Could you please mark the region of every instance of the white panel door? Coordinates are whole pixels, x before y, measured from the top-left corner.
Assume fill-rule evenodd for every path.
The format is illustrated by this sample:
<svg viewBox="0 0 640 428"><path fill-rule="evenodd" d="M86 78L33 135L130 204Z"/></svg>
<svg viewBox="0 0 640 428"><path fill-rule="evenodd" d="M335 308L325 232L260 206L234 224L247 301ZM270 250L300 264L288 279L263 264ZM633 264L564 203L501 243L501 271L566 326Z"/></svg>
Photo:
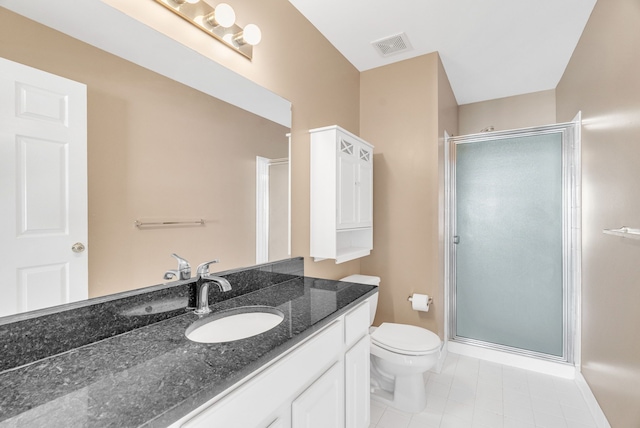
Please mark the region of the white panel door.
<svg viewBox="0 0 640 428"><path fill-rule="evenodd" d="M344 428L345 417L344 410L344 377L343 372L344 368L343 363L339 362L335 364L298 397L292 402L292 428Z"/></svg>
<svg viewBox="0 0 640 428"><path fill-rule="evenodd" d="M0 275L1 281L0 317L88 298L88 251L73 252L75 242L87 246L87 181L86 148L87 134L86 85L0 58Z"/></svg>
<svg viewBox="0 0 640 428"><path fill-rule="evenodd" d="M346 428L368 428L370 423L370 346L369 335L366 335L349 350L345 355L345 378Z"/></svg>

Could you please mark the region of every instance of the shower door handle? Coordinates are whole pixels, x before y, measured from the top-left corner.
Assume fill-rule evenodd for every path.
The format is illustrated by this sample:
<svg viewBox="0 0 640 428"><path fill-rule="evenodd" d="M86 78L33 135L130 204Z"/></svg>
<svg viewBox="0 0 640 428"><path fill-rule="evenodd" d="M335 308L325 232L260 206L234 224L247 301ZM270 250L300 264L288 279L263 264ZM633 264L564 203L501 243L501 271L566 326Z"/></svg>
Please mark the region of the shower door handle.
<svg viewBox="0 0 640 428"><path fill-rule="evenodd" d="M453 243L457 245L458 244L460 243L460 237L458 235L454 235L453 238Z"/></svg>

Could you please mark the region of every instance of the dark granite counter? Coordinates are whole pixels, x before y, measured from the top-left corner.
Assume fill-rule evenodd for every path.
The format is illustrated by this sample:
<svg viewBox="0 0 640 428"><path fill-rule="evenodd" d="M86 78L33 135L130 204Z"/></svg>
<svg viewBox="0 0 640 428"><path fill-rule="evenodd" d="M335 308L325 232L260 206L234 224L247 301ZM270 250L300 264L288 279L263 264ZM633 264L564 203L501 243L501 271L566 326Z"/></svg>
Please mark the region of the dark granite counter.
<svg viewBox="0 0 640 428"><path fill-rule="evenodd" d="M376 287L296 276L291 276L286 281L260 288L251 288L244 294L213 304L212 312L248 305L266 305L276 307L285 314L284 322L268 332L238 341L218 344L202 344L189 341L184 334L187 327L200 318L191 312L182 313L81 346L0 373L0 427L162 427L170 424L222 392L311 335L376 291ZM153 312L152 306L145 306L142 311ZM171 306L171 299L165 299L165 304ZM135 308L129 308L136 317Z"/></svg>

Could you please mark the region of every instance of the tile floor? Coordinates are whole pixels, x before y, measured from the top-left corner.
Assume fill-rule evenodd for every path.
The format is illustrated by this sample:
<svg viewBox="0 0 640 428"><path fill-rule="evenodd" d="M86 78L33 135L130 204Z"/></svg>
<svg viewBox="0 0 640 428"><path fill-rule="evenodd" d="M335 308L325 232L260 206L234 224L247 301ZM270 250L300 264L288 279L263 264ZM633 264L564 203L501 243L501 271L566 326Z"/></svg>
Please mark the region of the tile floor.
<svg viewBox="0 0 640 428"><path fill-rule="evenodd" d="M371 401L371 428L593 428L597 426L577 385L572 381L454 354L448 354L441 374L429 372L426 376L428 399L426 410L418 414L405 413L386 406L374 400Z"/></svg>

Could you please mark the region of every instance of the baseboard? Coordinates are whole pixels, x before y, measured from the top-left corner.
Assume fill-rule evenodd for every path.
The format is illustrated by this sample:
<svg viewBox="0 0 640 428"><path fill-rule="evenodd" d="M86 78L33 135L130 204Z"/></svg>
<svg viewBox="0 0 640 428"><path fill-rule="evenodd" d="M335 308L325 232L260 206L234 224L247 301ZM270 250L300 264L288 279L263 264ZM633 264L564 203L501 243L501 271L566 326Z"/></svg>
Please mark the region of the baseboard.
<svg viewBox="0 0 640 428"><path fill-rule="evenodd" d="M448 341L447 344L448 351L452 353L476 358L501 364L508 366L515 367L572 380L576 378L576 370L575 366L569 364L540 360L535 358L508 353L471 345Z"/></svg>
<svg viewBox="0 0 640 428"><path fill-rule="evenodd" d="M436 365L434 369L430 370L438 374L440 374L442 371L446 358L448 354L448 342L443 342L442 346L441 347L440 355Z"/></svg>
<svg viewBox="0 0 640 428"><path fill-rule="evenodd" d="M598 402L597 401L583 375L579 372L577 372L575 377L575 381L583 396L586 402L589 407L590 412L598 428L612 428L608 421Z"/></svg>

